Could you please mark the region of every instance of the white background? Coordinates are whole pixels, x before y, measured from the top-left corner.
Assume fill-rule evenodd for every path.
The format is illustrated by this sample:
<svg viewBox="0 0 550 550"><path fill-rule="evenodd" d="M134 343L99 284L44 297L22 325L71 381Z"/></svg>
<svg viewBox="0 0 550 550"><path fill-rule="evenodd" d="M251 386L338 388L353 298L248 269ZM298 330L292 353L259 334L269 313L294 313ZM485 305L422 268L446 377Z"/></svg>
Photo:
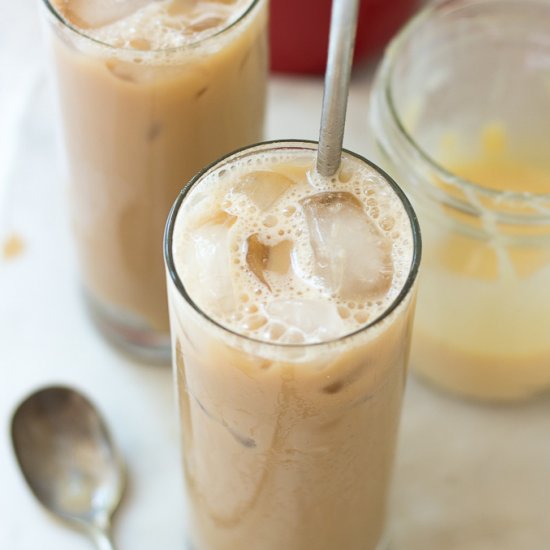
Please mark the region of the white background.
<svg viewBox="0 0 550 550"><path fill-rule="evenodd" d="M184 543L183 508L171 373L169 368L134 363L114 351L96 334L82 307L64 201L65 187L55 144L55 113L48 86L45 54L37 18L38 0L0 0L0 245L14 232L25 241L24 254L11 261L0 260L0 550L83 550L91 547L87 540L56 522L38 505L25 486L12 453L9 431L11 413L18 402L37 387L54 383L72 384L85 392L99 406L127 460L130 481L126 496L115 521L115 534L120 550L182 550ZM546 550L550 548L550 398L522 406L493 408L459 402L435 393L411 379L407 390L392 504L393 550ZM316 138L323 86L319 79L275 77L271 79L267 138ZM354 73L345 145L368 156L366 114L371 68L366 67Z"/></svg>

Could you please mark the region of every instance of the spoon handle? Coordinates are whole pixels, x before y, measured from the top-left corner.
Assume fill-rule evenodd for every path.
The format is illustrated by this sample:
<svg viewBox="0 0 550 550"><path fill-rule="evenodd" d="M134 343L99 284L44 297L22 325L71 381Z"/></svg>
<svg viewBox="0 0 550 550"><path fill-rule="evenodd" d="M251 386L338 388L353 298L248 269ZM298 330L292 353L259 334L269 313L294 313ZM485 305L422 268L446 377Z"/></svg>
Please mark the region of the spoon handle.
<svg viewBox="0 0 550 550"><path fill-rule="evenodd" d="M98 550L115 550L114 544L109 533L100 529L93 529L91 532L91 537L95 543Z"/></svg>

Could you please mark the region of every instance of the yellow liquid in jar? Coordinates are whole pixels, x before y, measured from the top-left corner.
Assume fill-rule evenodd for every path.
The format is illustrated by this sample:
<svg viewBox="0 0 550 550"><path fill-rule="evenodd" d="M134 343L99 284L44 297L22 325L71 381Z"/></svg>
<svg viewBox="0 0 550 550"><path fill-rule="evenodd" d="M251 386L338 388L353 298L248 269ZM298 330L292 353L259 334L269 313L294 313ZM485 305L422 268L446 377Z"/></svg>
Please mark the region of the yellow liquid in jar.
<svg viewBox="0 0 550 550"><path fill-rule="evenodd" d="M458 164L450 163L450 171L461 178L486 188L498 191L507 191L519 193L526 192L537 194L550 194L550 166L539 166L520 157L513 156L509 151L507 130L499 123L495 122L485 126L480 135L481 147L481 154L470 161L462 162Z"/></svg>
<svg viewBox="0 0 550 550"><path fill-rule="evenodd" d="M441 226L425 220L424 230L426 246L412 353L412 366L415 371L434 384L454 393L482 400L505 401L522 399L550 388L550 242L514 245L484 241L464 232L443 230ZM454 174L489 189L540 194L550 193L550 167L535 165L509 155L506 132L494 123L485 127L481 135L481 154L469 160L446 164Z"/></svg>

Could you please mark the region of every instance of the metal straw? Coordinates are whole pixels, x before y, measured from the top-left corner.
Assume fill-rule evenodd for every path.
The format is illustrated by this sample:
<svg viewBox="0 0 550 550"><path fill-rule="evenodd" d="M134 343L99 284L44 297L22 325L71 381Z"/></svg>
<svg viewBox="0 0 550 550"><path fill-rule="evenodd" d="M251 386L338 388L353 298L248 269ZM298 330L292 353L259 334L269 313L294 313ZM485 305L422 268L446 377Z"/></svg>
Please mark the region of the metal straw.
<svg viewBox="0 0 550 550"><path fill-rule="evenodd" d="M317 159L317 172L323 176L330 177L336 173L340 165L346 112L358 14L359 0L333 0L331 18L328 57L325 79L318 154Z"/></svg>

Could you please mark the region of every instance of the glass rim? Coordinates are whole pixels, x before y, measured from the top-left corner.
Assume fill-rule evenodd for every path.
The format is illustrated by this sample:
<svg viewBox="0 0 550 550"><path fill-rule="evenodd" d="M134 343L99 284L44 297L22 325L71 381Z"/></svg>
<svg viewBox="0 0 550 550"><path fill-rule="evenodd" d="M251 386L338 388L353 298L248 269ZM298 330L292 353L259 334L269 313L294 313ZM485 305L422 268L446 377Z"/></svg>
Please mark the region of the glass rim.
<svg viewBox="0 0 550 550"><path fill-rule="evenodd" d="M64 18L58 10L53 5L53 0L40 0L51 16L60 23L63 27L79 37L84 39L100 47L105 48L111 51L129 53L136 55L170 53L188 50L197 48L231 30L240 24L255 8L263 0L251 0L245 10L235 19L212 34L207 35L185 44L168 48L152 49L145 49L122 47L117 46L104 42L86 34L85 30L81 29Z"/></svg>
<svg viewBox="0 0 550 550"><path fill-rule="evenodd" d="M524 8L526 4L542 7L550 12L550 4L545 0L442 0L444 1L428 5L409 21L391 42L386 52L381 66L382 90L391 119L399 133L413 150L435 173L443 182L472 191L492 200L506 199L507 202L520 203L546 201L550 201L550 193L540 193L525 191L514 191L493 189L460 176L443 166L418 144L412 133L408 131L399 113L394 100L394 88L392 82L396 65L396 61L407 41L420 34L423 25L451 4L463 4L460 8L465 9L472 7L517 5Z"/></svg>
<svg viewBox="0 0 550 550"><path fill-rule="evenodd" d="M318 141L293 139L279 139L277 140L265 141L240 148L225 155L210 164L197 173L181 190L171 209L167 220L164 237L164 260L171 281L180 295L189 306L205 320L230 336L258 345L279 349L297 350L327 347L342 343L380 324L394 312L409 295L417 278L422 252L422 243L419 223L412 205L403 191L393 179L382 169L362 156L346 149L341 151L370 166L385 179L402 204L410 224L412 240L412 256L407 276L398 294L381 314L368 323L353 331L337 337L317 342L295 344L263 340L246 335L226 326L209 315L196 303L187 291L177 272L173 255L173 232L180 208L191 189L215 169L234 159L243 158L258 151L275 151L283 149L317 150Z"/></svg>

